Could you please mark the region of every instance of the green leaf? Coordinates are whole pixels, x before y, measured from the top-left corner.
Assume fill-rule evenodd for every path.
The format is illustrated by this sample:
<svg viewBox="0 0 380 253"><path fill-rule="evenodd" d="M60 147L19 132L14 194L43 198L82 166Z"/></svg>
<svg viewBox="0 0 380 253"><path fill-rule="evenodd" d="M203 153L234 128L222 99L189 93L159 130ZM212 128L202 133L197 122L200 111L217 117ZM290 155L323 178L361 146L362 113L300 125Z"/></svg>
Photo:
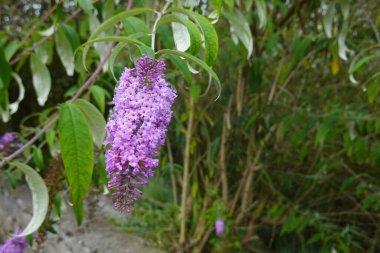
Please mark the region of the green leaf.
<svg viewBox="0 0 380 253"><path fill-rule="evenodd" d="M14 114L18 110L19 104L24 98L25 93L25 89L21 78L20 77L17 73L12 73L12 76L13 78L16 82L18 86L19 94L17 100L14 102L13 102L10 104L9 105L10 114Z"/></svg>
<svg viewBox="0 0 380 253"><path fill-rule="evenodd" d="M61 28L65 34L67 39L68 39L73 50L73 51L77 49L80 45L80 39L78 34L76 30L71 26L66 24L62 24L61 27Z"/></svg>
<svg viewBox="0 0 380 253"><path fill-rule="evenodd" d="M54 24L52 25L48 28L45 30L39 32L39 34L43 36L48 37L54 34L54 33L56 29L56 25Z"/></svg>
<svg viewBox="0 0 380 253"><path fill-rule="evenodd" d="M100 110L102 114L104 113L105 109L105 93L106 91L102 88L101 87L96 85L92 85L89 89L92 95Z"/></svg>
<svg viewBox="0 0 380 253"><path fill-rule="evenodd" d="M335 8L335 1L330 1L328 5L328 7L326 13L323 17L323 26L327 37L330 38L332 37L332 25L334 16Z"/></svg>
<svg viewBox="0 0 380 253"><path fill-rule="evenodd" d="M0 64L1 68L0 75L0 91L5 90L8 88L10 80L11 80L11 71L12 73L11 67L9 63L6 58L5 54L2 48L0 48Z"/></svg>
<svg viewBox="0 0 380 253"><path fill-rule="evenodd" d="M63 65L65 68L68 76L72 76L74 73L74 58L73 49L70 43L70 42L66 36L65 32L61 29L59 29L55 34L55 41L57 52Z"/></svg>
<svg viewBox="0 0 380 253"><path fill-rule="evenodd" d="M160 50L155 54L160 55L165 55L165 54L169 55L173 55L177 56L182 57L198 65L208 72L211 77L217 82L219 90L220 90L221 86L220 80L219 79L215 72L214 72L210 66L209 66L204 62L196 57L193 56L187 53L169 49L164 49Z"/></svg>
<svg viewBox="0 0 380 253"><path fill-rule="evenodd" d="M191 72L190 72L186 61L177 56L171 55L168 56L168 57L175 66L181 73L181 75L184 79L189 85L192 83L192 77Z"/></svg>
<svg viewBox="0 0 380 253"><path fill-rule="evenodd" d="M292 58L292 62L293 66L298 64L303 58L305 56L310 45L312 40L308 37L296 37L292 44L292 51L293 53Z"/></svg>
<svg viewBox="0 0 380 253"><path fill-rule="evenodd" d="M33 161L36 167L40 170L42 170L44 167L44 162L43 155L41 149L40 149L35 146L33 146L32 157L33 155Z"/></svg>
<svg viewBox="0 0 380 253"><path fill-rule="evenodd" d="M117 78L115 77L114 70L114 63L117 57L124 48L125 47L127 46L127 43L118 43L112 50L111 54L108 61L109 61L109 68L111 71L113 78L114 76L115 81L117 81Z"/></svg>
<svg viewBox="0 0 380 253"><path fill-rule="evenodd" d="M374 54L372 55L371 55L364 57L357 61L355 60L352 61L349 68L348 75L349 73L349 78L352 83L357 84L358 82L353 76L355 72L359 69L365 64L369 61L375 58L380 57L378 55Z"/></svg>
<svg viewBox="0 0 380 253"><path fill-rule="evenodd" d="M84 215L83 202L81 202L72 206L75 218L78 226L80 226L82 224Z"/></svg>
<svg viewBox="0 0 380 253"><path fill-rule="evenodd" d="M57 213L58 217L61 217L62 201L62 197L60 192L57 192L54 197L53 202L54 200L54 205L56 213Z"/></svg>
<svg viewBox="0 0 380 253"><path fill-rule="evenodd" d="M94 105L83 99L80 99L76 100L75 104L82 112L85 118L86 119L91 131L94 143L98 148L101 148L102 146L103 141L105 137L105 130L106 122L103 116Z"/></svg>
<svg viewBox="0 0 380 253"><path fill-rule="evenodd" d="M375 81L370 84L367 90L367 94L368 102L371 104L373 104L375 101L380 91L380 85L379 83Z"/></svg>
<svg viewBox="0 0 380 253"><path fill-rule="evenodd" d="M4 51L5 53L6 60L9 61L17 50L18 50L21 45L22 44L18 41L17 40L10 42L6 47Z"/></svg>
<svg viewBox="0 0 380 253"><path fill-rule="evenodd" d="M265 28L265 27L267 23L267 12L265 0L256 0L256 9L259 20L259 28L261 29Z"/></svg>
<svg viewBox="0 0 380 253"><path fill-rule="evenodd" d="M51 63L53 56L53 43L51 40L47 40L42 44L38 46L38 47L34 49L36 56L40 59L42 63L46 65Z"/></svg>
<svg viewBox="0 0 380 253"><path fill-rule="evenodd" d="M21 234L16 235L14 236L21 237L34 233L41 226L45 219L47 213L49 200L48 190L46 186L44 181L36 171L27 165L18 162L11 163L22 171L26 176L26 180L30 189L32 193L33 207L33 215L31 219L26 227Z"/></svg>
<svg viewBox="0 0 380 253"><path fill-rule="evenodd" d="M39 106L43 106L47 100L51 87L51 79L50 74L48 69L35 54L32 54L30 58L30 62L31 70L33 77L33 85L37 95L37 99Z"/></svg>
<svg viewBox="0 0 380 253"><path fill-rule="evenodd" d="M201 33L196 25L192 22L184 18L180 15L169 14L162 17L159 21L157 25L158 26L165 23L172 23L173 33L175 43L176 47L179 51L185 51L188 49L189 53L194 55L201 49L202 43ZM189 37L189 41L184 41L185 35L183 30L184 28L186 33Z"/></svg>
<svg viewBox="0 0 380 253"><path fill-rule="evenodd" d="M85 11L86 14L90 14L91 13L93 8L94 8L92 4L91 0L77 0L77 2L81 8Z"/></svg>
<svg viewBox="0 0 380 253"><path fill-rule="evenodd" d="M103 20L106 20L112 17L114 14L115 9L114 4L115 1L113 0L106 0L106 1L103 6L102 15Z"/></svg>
<svg viewBox="0 0 380 253"><path fill-rule="evenodd" d="M141 55L145 55L151 57L153 59L155 58L155 54L152 48L144 45L137 45L138 48L141 54Z"/></svg>
<svg viewBox="0 0 380 253"><path fill-rule="evenodd" d="M192 84L190 87L190 94L192 97L195 103L196 102L198 101L201 94L201 89L200 85L196 84Z"/></svg>
<svg viewBox="0 0 380 253"><path fill-rule="evenodd" d="M150 33L150 31L145 22L139 18L137 18L133 16L129 17L128 17L123 21L123 25L125 30L127 34L132 35L130 34L143 33ZM145 44L145 45L150 46L151 40L152 39L148 37L145 37L138 39Z"/></svg>
<svg viewBox="0 0 380 253"><path fill-rule="evenodd" d="M253 49L253 37L248 23L243 15L240 11L236 10L235 9L235 13L223 12L223 14L228 20L231 26L231 34L239 39L247 50L247 60L252 55Z"/></svg>
<svg viewBox="0 0 380 253"><path fill-rule="evenodd" d="M224 2L228 7L230 11L233 11L234 10L234 6L235 0L224 0Z"/></svg>
<svg viewBox="0 0 380 253"><path fill-rule="evenodd" d="M222 7L222 0L212 0L212 2L216 11L218 15L219 16L220 16Z"/></svg>
<svg viewBox="0 0 380 253"><path fill-rule="evenodd" d="M59 119L59 139L63 161L67 178L70 186L72 199L74 205L82 202L86 196L90 185L92 174L94 161L93 144L90 129L82 112L75 104L62 104Z"/></svg>
<svg viewBox="0 0 380 253"><path fill-rule="evenodd" d="M189 10L178 8L171 8L167 10L167 12L171 12L180 13L184 14L188 16L196 23L197 23L202 31L204 39L205 49L205 62L210 66L214 63L217 58L218 54L219 46L218 37L215 29L208 19L201 15L197 13L193 12Z"/></svg>
<svg viewBox="0 0 380 253"><path fill-rule="evenodd" d="M50 153L52 157L55 157L59 152L58 142L56 142L55 131L52 129L48 129L45 134L45 138L49 148Z"/></svg>

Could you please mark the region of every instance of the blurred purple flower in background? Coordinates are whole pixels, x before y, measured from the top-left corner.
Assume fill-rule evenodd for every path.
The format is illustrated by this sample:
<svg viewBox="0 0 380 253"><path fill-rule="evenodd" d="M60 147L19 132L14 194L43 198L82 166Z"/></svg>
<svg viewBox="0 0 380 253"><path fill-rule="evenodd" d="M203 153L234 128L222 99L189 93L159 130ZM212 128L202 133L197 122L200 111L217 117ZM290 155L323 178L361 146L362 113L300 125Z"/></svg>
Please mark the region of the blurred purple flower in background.
<svg viewBox="0 0 380 253"><path fill-rule="evenodd" d="M12 153L18 148L21 146L17 134L13 132L7 132L0 137L0 153L2 153L6 156L10 155Z"/></svg>
<svg viewBox="0 0 380 253"><path fill-rule="evenodd" d="M215 227L216 235L220 237L224 235L224 221L221 219L217 219L215 223Z"/></svg>
<svg viewBox="0 0 380 253"><path fill-rule="evenodd" d="M154 60L147 56L143 56L137 61L136 68L129 69L125 69L119 81L119 85L116 89L114 97L114 112L110 117L106 126L107 137L104 143L107 149L105 153L106 159L106 169L110 179L108 186L110 190L115 190L112 195L114 202L114 206L116 210L130 212L133 208L133 203L142 192L136 186L147 184L147 178L152 177L154 168L158 166L158 153L158 149L165 141L166 129L172 116L171 106L176 96L176 92L165 80L165 62L158 60Z"/></svg>
<svg viewBox="0 0 380 253"><path fill-rule="evenodd" d="M9 239L2 245L0 245L0 253L21 253L28 247L28 243L26 238L24 237L13 237ZM16 235L22 232L21 229L17 228L15 232Z"/></svg>

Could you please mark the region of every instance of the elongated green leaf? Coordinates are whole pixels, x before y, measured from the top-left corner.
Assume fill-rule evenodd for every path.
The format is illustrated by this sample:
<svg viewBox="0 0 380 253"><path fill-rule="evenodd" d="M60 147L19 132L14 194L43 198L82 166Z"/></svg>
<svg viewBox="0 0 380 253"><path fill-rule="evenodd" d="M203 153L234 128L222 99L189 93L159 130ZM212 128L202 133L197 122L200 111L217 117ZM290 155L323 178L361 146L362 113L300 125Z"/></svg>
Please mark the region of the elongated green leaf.
<svg viewBox="0 0 380 253"><path fill-rule="evenodd" d="M80 46L80 41L79 36L76 30L71 26L66 24L62 24L61 27L61 28L65 34L70 43L71 47L72 47L73 51L77 49L76 48Z"/></svg>
<svg viewBox="0 0 380 253"><path fill-rule="evenodd" d="M106 0L106 2L104 4L102 12L102 16L103 20L106 20L110 18L114 15L115 8L114 3L115 5L115 1L113 0Z"/></svg>
<svg viewBox="0 0 380 253"><path fill-rule="evenodd" d="M266 4L265 0L255 0L256 4L256 9L259 20L259 28L261 29L265 28L267 21L267 13Z"/></svg>
<svg viewBox="0 0 380 253"><path fill-rule="evenodd" d="M175 43L175 46L178 51L180 51L184 52L189 49L191 44L189 31L187 29L185 26L179 23L173 22L171 25L173 34L173 38Z"/></svg>
<svg viewBox="0 0 380 253"><path fill-rule="evenodd" d="M41 61L42 63L46 65L51 63L53 55L53 44L54 44L51 40L47 40L36 48L35 47L34 51L36 55Z"/></svg>
<svg viewBox="0 0 380 253"><path fill-rule="evenodd" d="M54 34L54 33L56 29L56 25L54 24L45 30L39 32L39 34L41 34L43 36L48 37Z"/></svg>
<svg viewBox="0 0 380 253"><path fill-rule="evenodd" d="M72 47L66 35L62 29L59 29L55 34L55 41L57 52L63 65L65 68L68 76L72 76L74 73L74 56Z"/></svg>
<svg viewBox="0 0 380 253"><path fill-rule="evenodd" d="M91 0L77 0L77 2L82 9L83 7L83 11L84 10L86 14L90 14L91 13L93 8L94 8L92 4Z"/></svg>
<svg viewBox="0 0 380 253"><path fill-rule="evenodd" d="M18 41L17 40L10 42L6 47L4 51L5 53L6 60L9 61L14 54L19 48L21 45L22 44Z"/></svg>
<svg viewBox="0 0 380 253"><path fill-rule="evenodd" d="M212 0L212 2L216 11L218 15L219 16L221 12L223 2L221 1L223 0Z"/></svg>
<svg viewBox="0 0 380 253"><path fill-rule="evenodd" d="M42 106L44 105L47 99L50 92L51 86L51 79L50 74L48 69L35 54L32 54L30 58L31 70L33 77L33 85L37 95L37 100L39 105Z"/></svg>
<svg viewBox="0 0 380 253"><path fill-rule="evenodd" d="M218 37L214 27L213 26L208 19L201 15L197 13L193 12L189 10L178 8L171 8L166 11L168 12L172 12L185 14L186 15L199 25L199 26L202 31L204 39L205 51L205 62L209 65L211 66L215 61L217 59L219 46Z"/></svg>
<svg viewBox="0 0 380 253"><path fill-rule="evenodd" d="M372 59L380 57L378 55L374 54L373 54L365 57L364 57L357 61L352 61L348 72L350 81L355 84L359 83L358 82L354 77L354 73L359 69L365 64Z"/></svg>
<svg viewBox="0 0 380 253"><path fill-rule="evenodd" d="M169 55L173 55L182 57L198 65L208 72L209 74L217 83L220 92L221 85L220 81L218 77L211 67L206 64L206 63L196 57L191 55L187 53L169 49L163 49L161 50L160 50L155 54L160 55L165 55L165 54Z"/></svg>
<svg viewBox="0 0 380 253"><path fill-rule="evenodd" d="M0 91L3 89L7 89L11 78L11 67L9 63L6 59L5 54L2 48L0 48L0 64L1 68L0 75Z"/></svg>
<svg viewBox="0 0 380 253"><path fill-rule="evenodd" d="M125 46L126 48L127 43L118 43L112 50L111 54L108 61L109 61L109 68L111 71L113 78L114 76L115 81L117 81L117 78L115 77L114 70L114 63L117 57L124 48Z"/></svg>
<svg viewBox="0 0 380 253"><path fill-rule="evenodd" d="M332 27L334 15L335 9L335 2L334 0L329 2L328 7L326 13L323 17L323 26L327 37L330 38L332 37Z"/></svg>
<svg viewBox="0 0 380 253"><path fill-rule="evenodd" d="M36 166L39 171L43 169L44 167L44 162L43 155L41 149L40 149L35 146L33 146L32 149L33 150L32 153L34 165Z"/></svg>
<svg viewBox="0 0 380 253"><path fill-rule="evenodd" d="M90 128L95 145L99 148L101 148L103 141L105 137L105 128L106 122L103 116L94 105L83 99L78 99L75 103L75 104L82 112Z"/></svg>
<svg viewBox="0 0 380 253"><path fill-rule="evenodd" d="M141 54L141 55L145 55L151 57L153 59L155 58L155 54L152 48L144 45L137 45L138 48Z"/></svg>
<svg viewBox="0 0 380 253"><path fill-rule="evenodd" d="M190 42L189 40L190 45L186 48L186 46L182 46L185 50L180 50L178 47L178 39L176 39L176 36L174 26L173 27L173 33L177 49L180 51L185 51L188 47L189 48L188 52L191 54L195 54L200 50L202 43L201 33L196 25L192 22L178 15L169 14L162 17L159 21L157 25L158 27L160 24L167 23L174 23L172 24L178 23L182 25L182 27L186 29L190 38ZM180 30L177 30L178 33L180 33ZM178 34L182 37L184 35Z"/></svg>
<svg viewBox="0 0 380 253"><path fill-rule="evenodd" d="M102 88L101 87L96 85L92 85L89 89L93 97L99 108L102 114L105 110L105 95L106 91Z"/></svg>
<svg viewBox="0 0 380 253"><path fill-rule="evenodd" d="M94 160L93 147L93 143L90 130L85 118L80 109L74 104L62 104L59 119L59 139L63 161L67 178L70 186L73 205L75 205L82 202L86 196L90 185L92 175Z"/></svg>
<svg viewBox="0 0 380 253"><path fill-rule="evenodd" d="M190 72L185 60L184 60L177 56L171 55L168 56L172 62L178 69L181 73L182 76L186 82L190 85L192 82L191 72Z"/></svg>
<svg viewBox="0 0 380 253"><path fill-rule="evenodd" d="M234 9L234 2L236 1L232 0L224 0L224 2L228 7L230 11L233 11Z"/></svg>
<svg viewBox="0 0 380 253"><path fill-rule="evenodd" d="M84 215L83 202L81 202L76 204L72 206L74 214L78 227L79 226L82 224Z"/></svg>
<svg viewBox="0 0 380 253"><path fill-rule="evenodd" d="M45 219L47 212L48 208L49 198L48 191L44 181L36 171L27 165L18 162L11 163L21 170L26 176L26 180L30 189L32 193L33 207L33 216L26 227L23 232L14 236L22 237L33 233L38 230L38 229L42 224Z"/></svg>
<svg viewBox="0 0 380 253"><path fill-rule="evenodd" d="M16 82L18 86L19 94L19 95L16 101L9 104L9 106L10 114L14 114L18 110L19 104L24 98L25 93L25 89L21 78L20 77L17 73L12 73L12 76Z"/></svg>
<svg viewBox="0 0 380 253"><path fill-rule="evenodd" d="M253 39L251 31L249 27L249 25L242 13L237 10L235 10L234 14L227 12L223 12L223 15L227 18L230 23L231 29L231 34L239 39L247 50L247 59L250 57L253 51Z"/></svg>
<svg viewBox="0 0 380 253"><path fill-rule="evenodd" d="M140 19L133 16L130 17L128 17L122 22L125 30L128 35L130 35L138 33L145 33L147 34L151 32L145 22ZM151 38L149 37L146 37L138 39L145 44L145 45L150 46L151 40Z"/></svg>

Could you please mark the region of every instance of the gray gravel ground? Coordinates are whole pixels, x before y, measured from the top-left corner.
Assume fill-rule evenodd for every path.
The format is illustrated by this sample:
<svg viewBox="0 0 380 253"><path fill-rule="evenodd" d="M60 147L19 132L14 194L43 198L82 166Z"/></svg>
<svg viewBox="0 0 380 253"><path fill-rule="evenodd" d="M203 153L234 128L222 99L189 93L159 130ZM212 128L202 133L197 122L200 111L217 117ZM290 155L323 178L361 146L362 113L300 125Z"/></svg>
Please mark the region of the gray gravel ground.
<svg viewBox="0 0 380 253"><path fill-rule="evenodd" d="M55 226L57 234L48 233L48 238L41 253L104 253L108 252L117 253L161 253L162 251L150 247L143 239L123 231L108 221L106 217L115 216L119 215L113 210L112 205L107 198L101 197L94 216L90 221L86 215L83 226L78 227L69 208L62 214L62 218ZM0 188L0 243L4 240L15 227L25 227L32 215L32 210L31 195L29 189L25 186L21 186L13 190L8 187L4 187ZM116 217L119 219L127 219L127 217ZM33 252L29 248L26 253Z"/></svg>

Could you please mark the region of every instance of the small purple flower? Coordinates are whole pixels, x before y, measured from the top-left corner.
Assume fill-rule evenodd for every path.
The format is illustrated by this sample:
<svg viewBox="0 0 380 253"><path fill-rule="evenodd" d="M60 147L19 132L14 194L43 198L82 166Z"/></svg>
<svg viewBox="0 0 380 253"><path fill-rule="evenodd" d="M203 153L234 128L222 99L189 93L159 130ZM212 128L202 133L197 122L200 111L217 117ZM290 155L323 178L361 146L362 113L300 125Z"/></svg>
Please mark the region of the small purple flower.
<svg viewBox="0 0 380 253"><path fill-rule="evenodd" d="M0 253L21 253L28 247L28 243L26 238L24 237L13 237L9 239L2 245L0 245ZM17 228L15 232L16 235L21 233L22 232L21 229Z"/></svg>
<svg viewBox="0 0 380 253"><path fill-rule="evenodd" d="M8 155L9 155L18 148L19 148L21 144L19 143L17 134L13 132L7 132L0 137L0 153L2 153L7 156Z"/></svg>
<svg viewBox="0 0 380 253"><path fill-rule="evenodd" d="M142 56L137 62L136 67L131 69L125 68L115 92L114 99L114 112L110 117L106 126L107 137L104 143L106 147L105 158L106 156L106 169L108 173L109 181L108 186L110 190L114 190L112 197L114 201L114 206L116 210L130 212L133 208L133 203L142 192L136 186L147 184L147 179L154 175L153 169L158 166L158 153L158 149L165 141L166 129L172 116L171 106L176 96L176 92L165 80L165 62L158 60L154 60L146 56Z"/></svg>
<svg viewBox="0 0 380 253"><path fill-rule="evenodd" d="M215 227L216 235L220 237L224 235L224 222L223 220L219 218L220 219L217 219L215 223Z"/></svg>

